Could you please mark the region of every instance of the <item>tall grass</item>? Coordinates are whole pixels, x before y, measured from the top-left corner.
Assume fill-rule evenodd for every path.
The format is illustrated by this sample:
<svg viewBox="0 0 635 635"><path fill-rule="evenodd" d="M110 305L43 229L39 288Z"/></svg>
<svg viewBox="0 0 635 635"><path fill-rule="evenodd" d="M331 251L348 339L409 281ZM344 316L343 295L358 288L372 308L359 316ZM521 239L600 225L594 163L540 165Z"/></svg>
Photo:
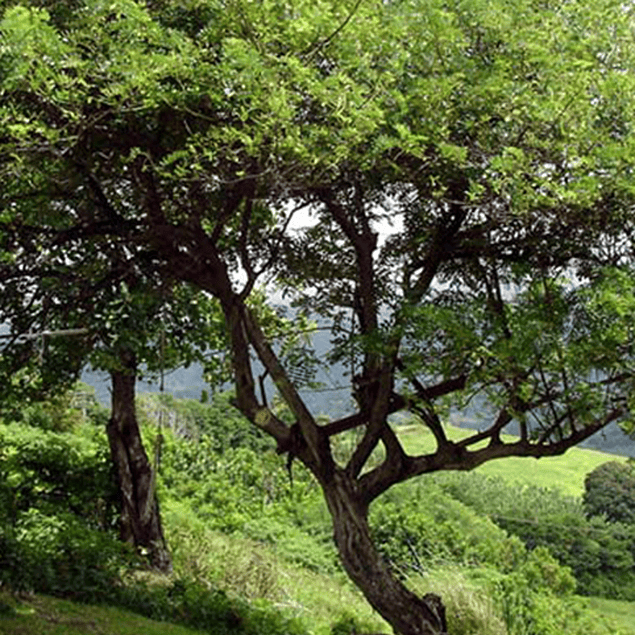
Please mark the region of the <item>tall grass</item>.
<svg viewBox="0 0 635 635"><path fill-rule="evenodd" d="M163 513L167 537L173 556L175 575L194 579L224 590L232 597L246 598L255 603L265 601L290 618L298 620L308 632L314 635L329 635L344 624L349 624L358 632L390 632L390 627L368 604L359 591L341 570L330 574L312 571L291 562L277 553L275 545L265 545L237 533L228 535L212 530L185 505L167 500Z"/></svg>
<svg viewBox="0 0 635 635"><path fill-rule="evenodd" d="M446 608L446 614L448 625L448 632L454 635L508 635L506 625L489 593L481 586L477 585L466 576L464 571L456 567L437 569L425 576L414 576L409 579L409 586L420 595L431 592L442 597Z"/></svg>

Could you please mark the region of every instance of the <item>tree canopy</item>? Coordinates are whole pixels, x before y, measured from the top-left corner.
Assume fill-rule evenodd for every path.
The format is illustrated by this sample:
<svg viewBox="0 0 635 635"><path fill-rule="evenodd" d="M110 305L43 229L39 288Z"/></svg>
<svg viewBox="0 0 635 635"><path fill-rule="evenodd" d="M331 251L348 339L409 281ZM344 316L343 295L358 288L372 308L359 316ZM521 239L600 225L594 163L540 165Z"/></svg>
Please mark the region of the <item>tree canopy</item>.
<svg viewBox="0 0 635 635"><path fill-rule="evenodd" d="M188 283L214 297L222 311L232 361L237 406L254 423L277 439L279 450L304 462L321 484L334 520L335 536L346 569L376 608L404 635L442 632L444 617L434 598L418 599L397 582L373 551L366 520L369 503L398 481L437 470L469 469L496 457L558 455L611 422L629 420L633 377L633 102L632 8L616 1L525 2L410 0L392 2L201 0L186 3L83 0L22 6L8 1L1 25L0 141L2 276L28 272L29 258L74 268L74 257L108 261L113 245L127 262L146 267L160 280ZM332 350L326 362L346 360L351 369L352 415L322 426L306 406L280 347L268 336L249 299L264 286L272 303L274 289L333 331ZM436 438L437 451L419 457L405 454L389 416L403 410L414 413ZM472 403L482 404L483 428L460 442L450 441L444 429L447 409ZM255 380L254 357L272 379L296 422L290 426L277 416ZM350 428L362 428L359 443L342 463L335 460L329 439ZM512 421L518 425L519 438L506 442L500 434ZM369 467L368 458L381 445L385 458ZM29 281L42 288L46 275Z"/></svg>

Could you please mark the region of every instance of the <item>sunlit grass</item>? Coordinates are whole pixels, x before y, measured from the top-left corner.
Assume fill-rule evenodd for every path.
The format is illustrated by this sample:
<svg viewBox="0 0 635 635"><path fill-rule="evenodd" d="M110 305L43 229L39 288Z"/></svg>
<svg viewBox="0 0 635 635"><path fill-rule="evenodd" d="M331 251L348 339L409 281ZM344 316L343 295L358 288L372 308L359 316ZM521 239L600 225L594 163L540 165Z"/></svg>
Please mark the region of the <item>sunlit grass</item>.
<svg viewBox="0 0 635 635"><path fill-rule="evenodd" d="M608 620L617 630L621 635L635 635L635 602L628 602L599 598L589 598L589 605L599 614Z"/></svg>
<svg viewBox="0 0 635 635"><path fill-rule="evenodd" d="M579 496L583 493L585 476L599 465L608 461L626 461L626 458L594 450L579 448L572 448L563 455L538 459L523 457L513 457L494 460L475 469L477 473L503 478L508 481L534 485L547 488L559 488L565 495ZM433 435L422 425L399 426L399 435L408 453L414 455L434 452L435 442ZM448 436L453 440L460 440L474 433L474 431L449 425L446 428ZM514 437L503 435L503 440L513 440Z"/></svg>
<svg viewBox="0 0 635 635"><path fill-rule="evenodd" d="M275 545L268 545L236 534L228 535L206 528L203 522L192 515L177 503L170 501L165 505L164 515L168 540L173 551L175 574L202 579L232 595L254 601L261 599L267 600L288 616L299 619L310 635L330 635L333 624L344 616L353 617L356 622L365 626L364 631L373 633L390 632L390 627L372 608L342 570L329 574L317 573L290 563L278 554Z"/></svg>

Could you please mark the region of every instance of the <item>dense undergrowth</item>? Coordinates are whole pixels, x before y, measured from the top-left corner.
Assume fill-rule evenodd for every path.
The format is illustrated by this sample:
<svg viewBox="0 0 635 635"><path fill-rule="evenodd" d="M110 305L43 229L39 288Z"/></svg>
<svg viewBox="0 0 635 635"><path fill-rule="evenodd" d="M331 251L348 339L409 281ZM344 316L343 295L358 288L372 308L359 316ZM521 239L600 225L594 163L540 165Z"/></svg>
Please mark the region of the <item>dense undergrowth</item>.
<svg viewBox="0 0 635 635"><path fill-rule="evenodd" d="M0 425L0 581L15 592L32 590L88 602L103 602L129 608L147 616L203 628L212 633L345 635L389 629L369 608L341 570L331 538L330 520L317 486L299 463L287 466L268 441L232 410L225 395L208 404L156 396L140 399L139 411L148 445L160 449L159 490L166 532L174 560L174 574L163 578L146 572L142 557L121 545L116 538L116 495L103 428L105 413L94 403L81 418L69 403L23 411L23 421ZM419 592L440 592L448 607L450 632L456 635L571 635L615 633L592 612L578 593L630 598L633 590L633 539L629 528L586 517L579 501L562 496L556 490L518 489L500 481L469 474L442 474L397 486L373 505L371 519L375 541L398 575ZM347 452L345 437L335 451L343 458Z"/></svg>

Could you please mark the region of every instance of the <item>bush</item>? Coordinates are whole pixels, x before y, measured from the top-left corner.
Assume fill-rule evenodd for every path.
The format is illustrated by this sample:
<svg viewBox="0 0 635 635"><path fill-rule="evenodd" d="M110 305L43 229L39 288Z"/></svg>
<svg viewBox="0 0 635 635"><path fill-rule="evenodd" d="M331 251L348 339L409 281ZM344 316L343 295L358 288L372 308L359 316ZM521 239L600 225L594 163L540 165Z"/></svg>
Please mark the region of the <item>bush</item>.
<svg viewBox="0 0 635 635"><path fill-rule="evenodd" d="M579 598L570 594L568 589L571 585L567 583L562 587L562 576L550 577L544 582L536 574L535 566L542 570L558 566L545 550L536 550L519 570L505 574L486 568L481 568L470 571L468 577L472 584L488 595L495 608L495 613L503 622L509 635L602 635L615 635L584 604ZM560 595L554 591L554 582L556 588L565 593Z"/></svg>
<svg viewBox="0 0 635 635"><path fill-rule="evenodd" d="M85 438L76 433L58 433L27 427L18 424L0 425L0 458L2 462L0 469L0 517L9 523L15 523L19 514L35 507L49 515L70 510L85 521L90 527L105 529L114 527L117 513L117 490L105 435L94 437L89 429Z"/></svg>
<svg viewBox="0 0 635 635"><path fill-rule="evenodd" d="M404 575L412 571L422 573L441 564L486 564L505 570L512 568L523 558L524 548L518 539L510 537L490 520L479 516L467 507L445 494L433 485L416 484L406 484L407 496L399 486L376 502L372 508L370 517L373 537L381 553Z"/></svg>
<svg viewBox="0 0 635 635"><path fill-rule="evenodd" d="M583 497L584 508L588 516L605 516L608 521L629 524L635 524L635 471L629 464L611 461L599 466L585 477L585 491Z"/></svg>
<svg viewBox="0 0 635 635"><path fill-rule="evenodd" d="M33 590L59 595L81 596L86 599L98 598L118 580L119 568L131 564L131 557L127 550L117 539L114 531L117 512L117 492L111 469L109 452L104 433L87 424L74 428L72 432L54 432L14 423L0 426L0 582L18 590Z"/></svg>
<svg viewBox="0 0 635 635"><path fill-rule="evenodd" d="M134 561L134 555L111 534L89 528L73 514L46 515L35 507L21 514L13 529L0 534L0 542L3 548L2 557L1 582L16 590L34 591L91 601L99 600L118 581L120 568L130 566Z"/></svg>

